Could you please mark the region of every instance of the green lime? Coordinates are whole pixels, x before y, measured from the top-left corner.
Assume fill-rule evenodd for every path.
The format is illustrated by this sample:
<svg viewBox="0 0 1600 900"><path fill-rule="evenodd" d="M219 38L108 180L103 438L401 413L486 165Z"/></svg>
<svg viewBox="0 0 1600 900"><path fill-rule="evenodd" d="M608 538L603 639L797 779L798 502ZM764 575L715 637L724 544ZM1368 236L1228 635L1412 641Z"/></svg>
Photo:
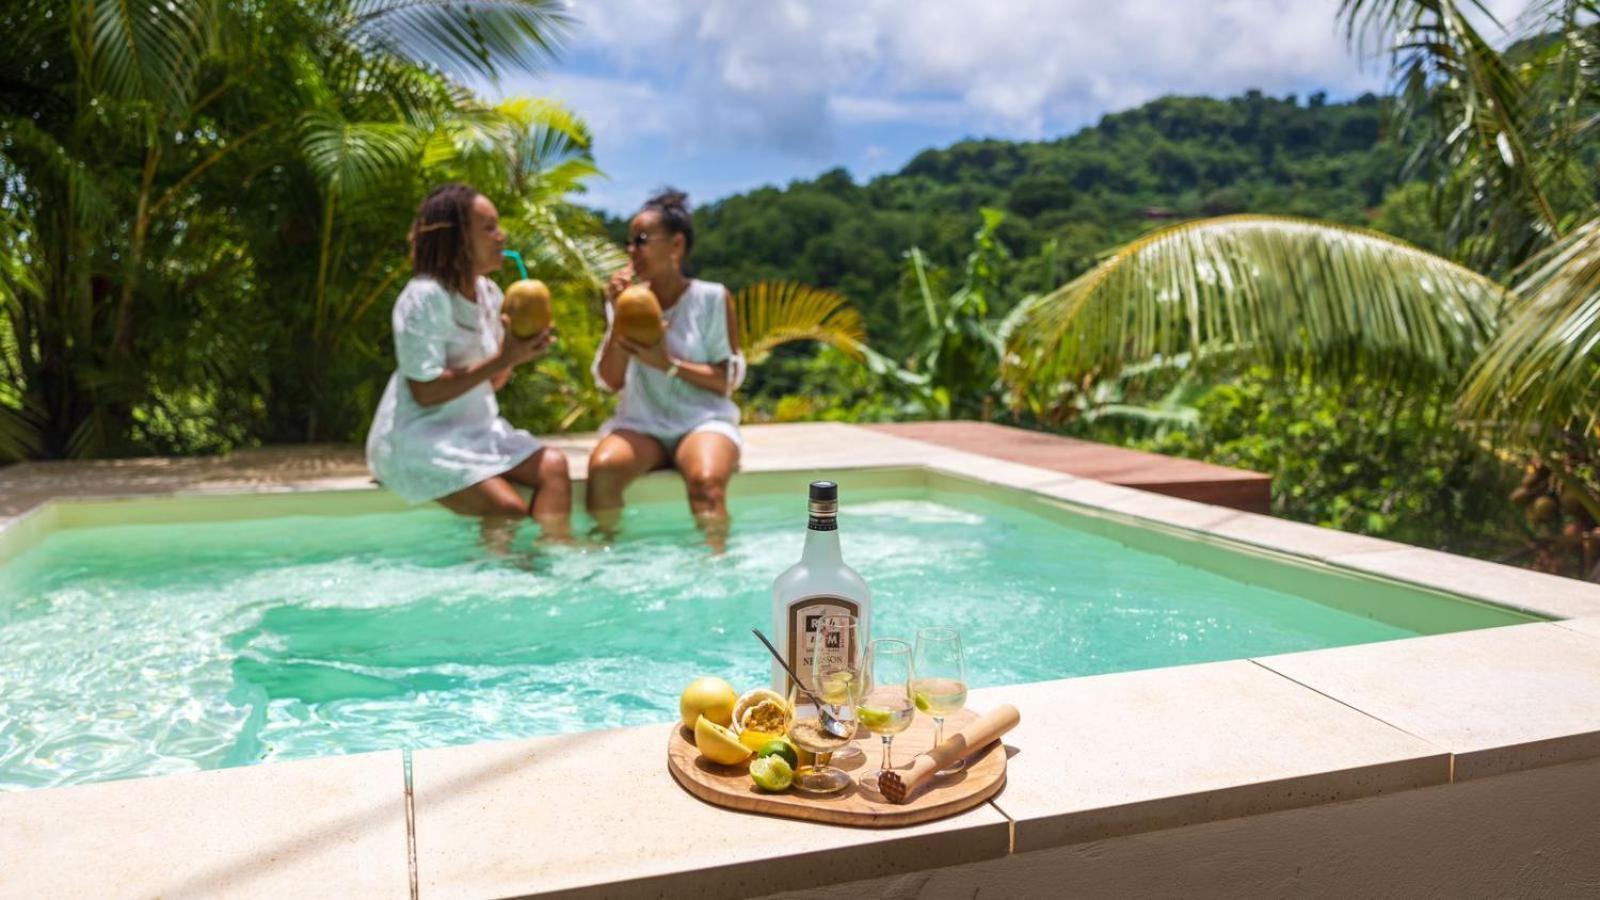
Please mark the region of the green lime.
<svg viewBox="0 0 1600 900"><path fill-rule="evenodd" d="M917 710L923 712L929 712L930 708L927 696L921 692L915 692L914 697L914 703Z"/></svg>
<svg viewBox="0 0 1600 900"><path fill-rule="evenodd" d="M772 756L780 756L787 762L791 769L798 766L798 754L796 748L784 740L777 739L765 742L756 753L757 758Z"/></svg>
<svg viewBox="0 0 1600 900"><path fill-rule="evenodd" d="M861 724L870 730L885 727L889 724L893 712L887 708L882 709L867 707L858 707L858 718Z"/></svg>
<svg viewBox="0 0 1600 900"><path fill-rule="evenodd" d="M775 793L783 791L790 787L793 781L793 770L789 763L779 754L756 758L750 764L749 769L753 782L762 790Z"/></svg>

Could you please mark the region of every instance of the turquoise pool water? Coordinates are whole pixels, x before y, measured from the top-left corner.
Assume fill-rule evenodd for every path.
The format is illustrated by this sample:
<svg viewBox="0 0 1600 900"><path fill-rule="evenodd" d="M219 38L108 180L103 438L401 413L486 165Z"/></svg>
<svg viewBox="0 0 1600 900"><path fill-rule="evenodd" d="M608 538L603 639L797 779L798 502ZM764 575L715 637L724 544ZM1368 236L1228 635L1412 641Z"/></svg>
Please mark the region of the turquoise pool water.
<svg viewBox="0 0 1600 900"><path fill-rule="evenodd" d="M524 547L505 558L482 549L476 524L432 510L340 517L294 516L179 525L127 525L60 529L0 569L0 791L388 748L432 746L669 721L682 685L699 674L720 673L742 690L765 681L767 657L748 629L769 626L769 583L800 554L804 507L787 495L735 502L735 525L726 556L710 557L679 502L634 505L628 512L626 537L610 550ZM974 688L1408 637L1414 632L1148 554L979 496L905 490L852 492L840 519L845 556L873 584L877 636L909 635L920 624L946 624L962 630Z"/></svg>

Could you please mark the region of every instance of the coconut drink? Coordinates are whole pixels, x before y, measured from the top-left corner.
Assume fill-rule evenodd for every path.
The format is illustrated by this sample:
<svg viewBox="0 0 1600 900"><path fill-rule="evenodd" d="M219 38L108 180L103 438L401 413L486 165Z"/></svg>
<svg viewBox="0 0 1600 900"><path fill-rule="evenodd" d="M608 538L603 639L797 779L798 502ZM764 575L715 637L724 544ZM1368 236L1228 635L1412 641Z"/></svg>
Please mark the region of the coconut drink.
<svg viewBox="0 0 1600 900"><path fill-rule="evenodd" d="M537 279L522 279L511 284L505 293L502 311L510 319L510 329L515 336L522 339L530 338L549 328L552 320L550 291L544 283Z"/></svg>
<svg viewBox="0 0 1600 900"><path fill-rule="evenodd" d="M614 311L614 324L619 333L633 342L647 347L656 345L663 338L662 310L658 299L646 284L636 284L624 290L616 297Z"/></svg>

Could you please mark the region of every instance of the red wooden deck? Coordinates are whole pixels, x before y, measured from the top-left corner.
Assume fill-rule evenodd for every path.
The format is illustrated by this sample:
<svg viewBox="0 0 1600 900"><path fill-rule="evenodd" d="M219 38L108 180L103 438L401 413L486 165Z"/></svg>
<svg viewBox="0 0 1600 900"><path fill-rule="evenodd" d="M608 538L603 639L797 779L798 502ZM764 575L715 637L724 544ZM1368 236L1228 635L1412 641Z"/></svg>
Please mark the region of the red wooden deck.
<svg viewBox="0 0 1600 900"><path fill-rule="evenodd" d="M967 421L939 421L865 426L894 435L1151 492L1258 513L1270 513L1270 475L995 424Z"/></svg>

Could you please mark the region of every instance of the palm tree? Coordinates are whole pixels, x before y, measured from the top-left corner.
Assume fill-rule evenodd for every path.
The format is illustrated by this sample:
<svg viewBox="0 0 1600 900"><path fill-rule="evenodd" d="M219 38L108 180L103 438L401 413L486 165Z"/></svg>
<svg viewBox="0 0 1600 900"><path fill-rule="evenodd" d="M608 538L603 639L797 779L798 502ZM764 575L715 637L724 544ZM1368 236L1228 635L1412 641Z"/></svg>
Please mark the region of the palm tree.
<svg viewBox="0 0 1600 900"><path fill-rule="evenodd" d="M1084 379L1111 377L1128 366L1186 352L1200 358L1225 355L1245 362L1345 376L1374 372L1418 386L1443 386L1458 378L1493 334L1509 293L1491 279L1392 237L1364 229L1278 216L1239 215L1169 226L1114 250L1104 262L1054 292L1024 302L1011 327L1003 375L1017 397L1043 403Z"/></svg>
<svg viewBox="0 0 1600 900"><path fill-rule="evenodd" d="M302 360L297 343L338 329L393 272L390 263L371 265L373 240L351 238L349 224L374 219L387 198L406 208L414 201L426 138L477 112L459 77L489 78L548 60L571 21L557 0L471 0L451 4L387 0L327 0L298 4L231 4L200 0L128 5L95 0L37 4L9 4L0 15L0 80L0 112L0 233L7 263L0 268L0 364L9 377L0 398L0 456L104 454L139 445L207 440L182 433L175 421L201 407L219 432L272 418L281 401L312 404L305 433L316 434L317 397L334 395L316 352ZM307 390L272 385L278 371L301 372ZM286 259L307 276L285 279L273 263Z"/></svg>
<svg viewBox="0 0 1600 900"><path fill-rule="evenodd" d="M1532 454L1549 463L1593 461L1600 410L1600 183L1593 171L1594 134L1600 123L1600 5L1592 0L1541 0L1530 5L1511 48L1498 51L1473 24L1489 14L1474 0L1344 0L1340 13L1353 40L1389 47L1397 80L1397 125L1418 142L1412 173L1435 173L1436 213L1459 259L1438 257L1377 233L1311 221L1255 216L1203 220L1165 228L1113 251L1104 262L1069 284L1023 305L1008 344L1004 374L1017 405L1046 410L1076 387L1146 361L1179 353L1265 363L1278 369L1381 377L1421 394L1455 399L1460 420L1504 456ZM1595 484L1585 484L1579 500L1592 520L1600 520ZM1582 481L1570 465L1564 487Z"/></svg>

